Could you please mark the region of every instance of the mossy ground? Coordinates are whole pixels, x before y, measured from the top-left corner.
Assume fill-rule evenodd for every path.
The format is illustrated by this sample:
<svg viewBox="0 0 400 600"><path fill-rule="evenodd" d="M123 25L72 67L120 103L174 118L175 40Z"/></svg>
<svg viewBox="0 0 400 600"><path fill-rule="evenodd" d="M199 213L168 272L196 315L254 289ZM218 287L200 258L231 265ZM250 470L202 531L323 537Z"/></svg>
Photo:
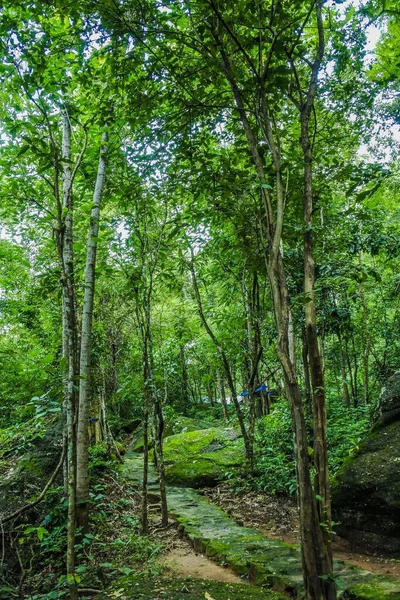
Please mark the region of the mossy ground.
<svg viewBox="0 0 400 600"><path fill-rule="evenodd" d="M238 434L233 428L210 428L204 430L188 432L171 436L165 439L164 446L164 454L167 480L172 483L196 487L207 485L212 485L223 479L228 473L236 471L243 465L244 459L243 443Z"/></svg>
<svg viewBox="0 0 400 600"><path fill-rule="evenodd" d="M98 598L102 600L118 598L122 600L206 600L283 600L287 597L275 592L242 584L225 583L216 581L189 578L169 580L164 578L140 579L133 577L124 577L117 581L113 588Z"/></svg>

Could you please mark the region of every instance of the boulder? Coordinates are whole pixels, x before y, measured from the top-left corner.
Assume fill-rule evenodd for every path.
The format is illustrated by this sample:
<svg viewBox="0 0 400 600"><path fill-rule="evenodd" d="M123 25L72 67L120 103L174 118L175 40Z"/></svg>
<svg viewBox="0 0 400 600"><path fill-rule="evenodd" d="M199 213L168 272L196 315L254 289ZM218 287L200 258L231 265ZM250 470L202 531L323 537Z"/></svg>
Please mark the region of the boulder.
<svg viewBox="0 0 400 600"><path fill-rule="evenodd" d="M167 482L191 487L212 486L227 477L229 473L239 470L244 461L244 449L243 442L237 431L232 428L213 428L188 432L167 437L164 442L164 454Z"/></svg>
<svg viewBox="0 0 400 600"><path fill-rule="evenodd" d="M379 410L378 425L384 426L396 421L400 421L400 371L397 371L387 382L382 391L378 406Z"/></svg>
<svg viewBox="0 0 400 600"><path fill-rule="evenodd" d="M174 414L174 415L165 419L164 428L164 438L177 434L211 428L212 424L211 423L203 420L192 418ZM143 452L143 429L140 422L133 435L130 446L130 452Z"/></svg>
<svg viewBox="0 0 400 600"><path fill-rule="evenodd" d="M379 409L375 424L357 453L346 461L336 478L332 490L332 498L334 518L338 523L336 530L338 534L349 541L355 546L365 550L400 554L400 370L389 379L382 392L379 404Z"/></svg>
<svg viewBox="0 0 400 600"><path fill-rule="evenodd" d="M62 449L63 437L63 425L61 419L48 420L43 426L47 428L43 431L38 430L36 435L33 435L26 447L21 443L22 451L18 448L19 438L15 436L14 442L6 459L2 460L0 483L0 515L4 516L24 505L33 497L39 493L47 482L58 463ZM30 513L24 513L24 520L28 519ZM59 475L58 481L62 481L62 471Z"/></svg>

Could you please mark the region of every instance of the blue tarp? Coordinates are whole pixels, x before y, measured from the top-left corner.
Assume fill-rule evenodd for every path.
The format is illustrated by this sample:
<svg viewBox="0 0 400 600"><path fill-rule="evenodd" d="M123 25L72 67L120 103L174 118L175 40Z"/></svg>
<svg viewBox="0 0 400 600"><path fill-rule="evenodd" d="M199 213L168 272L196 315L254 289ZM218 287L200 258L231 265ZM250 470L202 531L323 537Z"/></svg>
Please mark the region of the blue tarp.
<svg viewBox="0 0 400 600"><path fill-rule="evenodd" d="M263 391L268 390L268 386L265 384L263 384L256 389L255 389L253 393L257 393ZM245 397L250 395L250 392L248 391L243 391L240 395L241 397Z"/></svg>
<svg viewBox="0 0 400 600"><path fill-rule="evenodd" d="M255 391L255 393L263 391L268 389L268 386L266 384L262 384L262 385L258 387Z"/></svg>

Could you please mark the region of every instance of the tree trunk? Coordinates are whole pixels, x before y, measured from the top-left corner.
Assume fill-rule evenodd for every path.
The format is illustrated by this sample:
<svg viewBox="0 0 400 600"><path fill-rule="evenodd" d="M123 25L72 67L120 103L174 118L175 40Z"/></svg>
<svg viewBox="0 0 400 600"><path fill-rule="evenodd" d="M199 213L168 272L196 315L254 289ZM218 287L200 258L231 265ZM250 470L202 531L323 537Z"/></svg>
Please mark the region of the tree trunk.
<svg viewBox="0 0 400 600"><path fill-rule="evenodd" d="M223 376L220 371L219 369L217 372L218 385L220 397L220 399L223 411L224 417L228 421L229 417L226 398L224 385Z"/></svg>
<svg viewBox="0 0 400 600"><path fill-rule="evenodd" d="M318 512L317 502L311 481L310 467L309 462L307 433L300 390L297 380L293 353L290 341L290 305L285 271L281 249L286 195L283 183L281 161L281 143L274 118L267 103L267 95L265 87L265 75L259 74L256 80L259 86L257 91L260 102L255 107L258 127L257 134L253 130L242 89L236 81L236 73L232 66L229 50L224 44L223 35L227 35L226 25L217 6L212 0L211 5L218 24L211 30L221 59L221 68L230 86L248 144L249 150L257 172L261 189L261 195L265 209L265 227L268 244L268 254L266 258L268 276L271 288L274 312L278 332L277 353L284 373L285 391L291 403L298 477L301 543L304 582L307 600L334 600L336 596L334 583L332 579L332 568L326 541ZM324 35L320 3L316 1L315 6L318 37L318 47L315 60L311 65L312 73L307 98L308 109L311 114L314 101L317 79L324 49ZM269 190L271 186L265 171L264 160L259 150L259 136L263 138L270 152L275 175L274 206ZM319 427L323 416L318 412Z"/></svg>
<svg viewBox="0 0 400 600"><path fill-rule="evenodd" d="M85 285L82 318L80 364L78 430L77 437L77 525L87 532L89 516L89 488L88 455L89 436L88 427L91 388L90 383L91 355L92 329L95 282L95 271L97 251L97 243L101 203L104 189L106 172L107 146L107 134L103 132L95 187L90 221L85 272Z"/></svg>
<svg viewBox="0 0 400 600"><path fill-rule="evenodd" d="M142 494L141 517L142 524L141 530L143 535L148 535L149 530L148 527L148 473L149 451L149 437L148 433L149 419L149 402L148 393L145 386L144 397L143 431L143 473Z"/></svg>
<svg viewBox="0 0 400 600"><path fill-rule="evenodd" d="M346 336L344 336L344 352L345 358L347 365L349 374L349 378L351 397L354 406L355 402L355 391L352 366L349 354L348 347L348 341Z"/></svg>
<svg viewBox="0 0 400 600"><path fill-rule="evenodd" d="M308 414L311 415L312 413L312 397L310 379L310 375L308 359L308 347L306 333L303 327L302 351L302 355L304 378L305 397Z"/></svg>
<svg viewBox="0 0 400 600"><path fill-rule="evenodd" d="M75 305L73 246L73 211L72 188L71 149L71 128L68 115L65 111L62 115L62 147L63 169L63 212L65 216L59 215L59 223L63 223L63 227L59 227L58 245L62 269L63 315L63 348L65 365L64 380L64 404L66 408L66 428L68 444L67 451L67 479L68 501L67 546L67 581L69 588L71 600L76 600L78 596L75 574L75 539L76 517L76 399L75 387L77 380L77 333Z"/></svg>
<svg viewBox="0 0 400 600"><path fill-rule="evenodd" d="M358 363L357 354L356 350L355 345L354 331L352 331L351 342L352 340L352 349L354 364L354 396L353 403L354 407L358 406L359 397L358 386Z"/></svg>
<svg viewBox="0 0 400 600"><path fill-rule="evenodd" d="M318 513L324 539L324 565L328 578L322 581L323 598L330 599L336 599L336 586L332 578L333 570L333 564L331 540L331 507L327 447L325 388L320 348L318 343L314 285L315 285L315 267L313 253L312 221L313 201L312 174L312 153L308 130L309 124L309 114L305 108L302 113L301 124L301 142L304 158L304 224L305 228L304 237L304 291L306 299L305 310L305 322L313 400L314 463L316 470L314 485L316 496L318 500Z"/></svg>
<svg viewBox="0 0 400 600"><path fill-rule="evenodd" d="M150 289L144 309L146 322L145 328L147 339L149 370L148 369L150 393L153 406L154 428L154 436L155 454L159 479L162 519L162 526L168 526L168 513L166 489L166 483L165 468L163 452L163 444L164 422L161 399L155 388L154 369L154 361L151 326L151 314L150 310L151 292L152 283Z"/></svg>
<svg viewBox="0 0 400 600"><path fill-rule="evenodd" d="M180 344L180 349L181 374L182 378L182 388L183 410L183 414L186 415L188 414L189 402L188 381L186 361L184 344Z"/></svg>
<svg viewBox="0 0 400 600"><path fill-rule="evenodd" d="M343 390L344 402L347 407L350 407L350 399L347 381L346 368L346 360L340 332L338 332L338 337L340 356L340 365L342 384Z"/></svg>
<svg viewBox="0 0 400 600"><path fill-rule="evenodd" d="M253 448L247 432L242 411L238 400L228 359L221 345L211 329L205 317L195 271L193 262L189 262L189 268L192 275L192 281L198 308L198 312L202 323L206 331L216 347L220 356L224 369L232 401L234 405L245 447L246 457L247 460L251 465L253 461Z"/></svg>
<svg viewBox="0 0 400 600"><path fill-rule="evenodd" d="M326 592L326 580L321 579L321 575L330 575L330 561L325 548L325 542L320 522L315 494L311 481L308 453L308 442L301 395L293 365L290 359L289 340L289 300L281 255L275 258L271 256L268 262L268 269L278 330L278 336L277 353L283 369L286 394L291 403L295 442L296 463L297 467L300 520L301 543L304 580L307 599L327 600L333 597Z"/></svg>

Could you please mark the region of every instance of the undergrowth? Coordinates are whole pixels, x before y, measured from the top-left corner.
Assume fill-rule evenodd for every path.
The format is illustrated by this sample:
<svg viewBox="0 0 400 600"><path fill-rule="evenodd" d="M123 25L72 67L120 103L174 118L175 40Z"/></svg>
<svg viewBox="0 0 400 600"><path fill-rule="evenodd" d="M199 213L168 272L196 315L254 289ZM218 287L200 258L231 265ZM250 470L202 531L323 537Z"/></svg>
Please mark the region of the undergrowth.
<svg viewBox="0 0 400 600"><path fill-rule="evenodd" d="M286 401L282 400L275 404L271 414L258 420L255 439L255 445L256 467L253 476L244 472L240 478L232 479L231 483L238 490L247 490L256 489L276 494L287 494L294 495L297 489L293 445L293 434L290 407ZM328 431L328 455L331 478L335 476L344 461L356 451L370 427L370 419L371 407L364 405L354 408L345 407L340 401L331 400L328 405L327 413ZM309 442L309 452L311 464L313 455L312 444L312 423L308 420Z"/></svg>
<svg viewBox="0 0 400 600"><path fill-rule="evenodd" d="M156 559L164 547L159 540L140 534L140 498L135 490L120 476L117 462L108 456L106 445L101 444L90 448L91 499L91 531L83 536L78 529L76 549L77 561L76 575L79 588L104 589L109 583L122 576L134 575L146 577L160 574L161 568ZM54 600L68 597L65 572L67 505L61 485L50 490L41 506L40 518L33 523L21 523L13 527L10 537L9 567L0 580L0 598L9 600L23 596L35 600Z"/></svg>

